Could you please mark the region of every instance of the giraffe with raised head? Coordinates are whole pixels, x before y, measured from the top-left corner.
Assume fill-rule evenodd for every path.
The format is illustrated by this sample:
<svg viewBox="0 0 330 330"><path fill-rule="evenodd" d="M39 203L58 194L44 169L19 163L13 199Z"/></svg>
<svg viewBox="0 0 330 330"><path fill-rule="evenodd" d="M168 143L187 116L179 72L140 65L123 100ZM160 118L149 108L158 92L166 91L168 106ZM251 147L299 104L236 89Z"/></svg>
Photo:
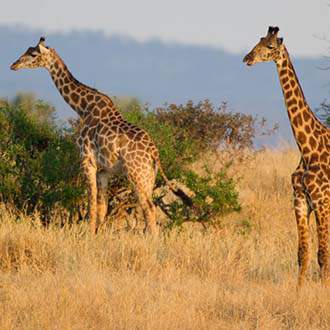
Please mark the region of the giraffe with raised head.
<svg viewBox="0 0 330 330"><path fill-rule="evenodd" d="M259 42L242 60L250 66L259 62L275 61L279 78L284 97L287 110L293 133L301 155L300 163L292 175L292 183L294 195L294 207L298 232L298 262L299 266L298 285L303 285L310 259L310 239L309 220L310 214L314 211L317 225L318 243L318 260L321 278L325 283L329 284L329 254L328 250L330 210L330 130L319 121L308 105L286 48L283 43L283 39L278 37L279 27L269 27L267 35L259 40Z"/></svg>
<svg viewBox="0 0 330 330"><path fill-rule="evenodd" d="M37 45L29 48L18 60L11 65L11 70L18 70L24 68L44 68L48 70L55 85L64 99L77 113L82 121L82 125L77 142L80 150L83 170L87 178L89 202L89 215L91 232L97 232L98 227L103 221L106 215L108 206L107 193L108 181L110 176L123 171L134 185L136 194L144 215L146 222L145 230L153 234L158 232L156 221L156 211L152 199L152 195L156 176L159 169L165 181L174 193L186 203L192 206L192 200L180 189L168 181L162 169L157 148L147 133L143 130L131 124L124 119L109 97L95 89L87 86L75 79L63 61L54 49L45 46L45 39L41 37Z"/></svg>

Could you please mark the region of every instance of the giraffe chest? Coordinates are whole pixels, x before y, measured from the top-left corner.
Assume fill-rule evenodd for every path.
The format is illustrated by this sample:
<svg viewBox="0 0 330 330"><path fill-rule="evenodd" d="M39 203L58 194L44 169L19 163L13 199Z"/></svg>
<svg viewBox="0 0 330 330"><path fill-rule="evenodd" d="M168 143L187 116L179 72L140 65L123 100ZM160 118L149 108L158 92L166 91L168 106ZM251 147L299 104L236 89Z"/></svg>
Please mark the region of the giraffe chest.
<svg viewBox="0 0 330 330"><path fill-rule="evenodd" d="M97 167L107 168L111 168L115 164L119 157L119 151L116 133L109 129L105 130L101 130L99 126L91 127L86 126L81 129L79 137L77 141L81 156L82 159L91 158L96 163Z"/></svg>

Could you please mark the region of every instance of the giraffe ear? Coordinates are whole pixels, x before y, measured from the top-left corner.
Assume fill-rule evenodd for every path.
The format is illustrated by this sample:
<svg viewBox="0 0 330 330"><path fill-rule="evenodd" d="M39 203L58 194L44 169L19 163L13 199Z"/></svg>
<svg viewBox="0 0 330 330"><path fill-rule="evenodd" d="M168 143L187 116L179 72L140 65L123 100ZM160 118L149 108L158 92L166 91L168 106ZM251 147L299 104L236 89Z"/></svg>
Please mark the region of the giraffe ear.
<svg viewBox="0 0 330 330"><path fill-rule="evenodd" d="M45 37L43 36L41 36L39 41L38 44L38 45L42 45L42 46L46 47L45 44Z"/></svg>
<svg viewBox="0 0 330 330"><path fill-rule="evenodd" d="M38 44L39 49L41 53L47 53L49 50L47 46L45 44L45 37L42 36L39 41Z"/></svg>

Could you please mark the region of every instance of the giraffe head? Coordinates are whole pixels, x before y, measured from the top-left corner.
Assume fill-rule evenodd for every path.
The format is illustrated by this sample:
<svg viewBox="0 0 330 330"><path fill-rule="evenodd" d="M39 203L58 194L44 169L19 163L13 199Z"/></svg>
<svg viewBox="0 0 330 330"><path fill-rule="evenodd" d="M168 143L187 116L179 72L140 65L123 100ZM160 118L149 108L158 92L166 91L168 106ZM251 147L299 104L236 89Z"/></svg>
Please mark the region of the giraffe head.
<svg viewBox="0 0 330 330"><path fill-rule="evenodd" d="M277 35L279 31L279 28L270 26L268 32L266 36L261 38L258 44L244 57L243 62L246 62L250 66L256 63L261 62L275 61L276 62L281 59L281 53L284 48L283 42L283 38L278 38Z"/></svg>
<svg viewBox="0 0 330 330"><path fill-rule="evenodd" d="M18 60L13 63L10 68L15 71L24 68L32 68L47 67L50 61L49 62L51 55L51 50L47 47L45 45L45 38L41 37L37 45L33 47L29 47L25 53L18 58Z"/></svg>

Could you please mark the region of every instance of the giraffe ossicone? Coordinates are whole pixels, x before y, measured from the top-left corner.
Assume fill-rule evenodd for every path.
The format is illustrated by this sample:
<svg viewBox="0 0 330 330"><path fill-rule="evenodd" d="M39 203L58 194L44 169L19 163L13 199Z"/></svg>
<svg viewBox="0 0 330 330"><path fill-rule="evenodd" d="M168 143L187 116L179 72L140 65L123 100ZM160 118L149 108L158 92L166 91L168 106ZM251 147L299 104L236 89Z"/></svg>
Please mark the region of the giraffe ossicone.
<svg viewBox="0 0 330 330"><path fill-rule="evenodd" d="M306 101L288 52L283 43L283 39L278 37L279 27L269 27L267 35L244 57L243 61L250 65L260 62L274 61L276 66L286 105L291 127L301 155L301 160L296 170L292 175L292 183L294 194L294 206L298 232L298 259L299 269L298 286L302 285L306 276L306 272L309 266L311 245L310 241L309 218L312 211L314 210L317 224L318 242L318 261L320 268L320 274L323 281L329 284L329 247L330 195L330 130L321 123L311 110Z"/></svg>
<svg viewBox="0 0 330 330"><path fill-rule="evenodd" d="M55 85L66 102L75 110L82 120L82 126L80 130L78 141L82 162L82 166L87 179L89 194L89 209L90 225L92 232L96 232L99 224L103 222L107 212L107 190L109 177L123 170L133 184L146 221L146 230L155 235L158 231L156 220L156 210L152 200L152 194L158 169L161 173L164 179L174 193L191 206L193 201L180 189L168 181L162 169L157 148L147 133L143 130L131 124L124 119L109 97L95 89L85 85L76 80L55 50L45 45L45 38L41 37L37 45L29 48L18 60L11 65L11 70L18 70L24 68L45 68L50 74Z"/></svg>

